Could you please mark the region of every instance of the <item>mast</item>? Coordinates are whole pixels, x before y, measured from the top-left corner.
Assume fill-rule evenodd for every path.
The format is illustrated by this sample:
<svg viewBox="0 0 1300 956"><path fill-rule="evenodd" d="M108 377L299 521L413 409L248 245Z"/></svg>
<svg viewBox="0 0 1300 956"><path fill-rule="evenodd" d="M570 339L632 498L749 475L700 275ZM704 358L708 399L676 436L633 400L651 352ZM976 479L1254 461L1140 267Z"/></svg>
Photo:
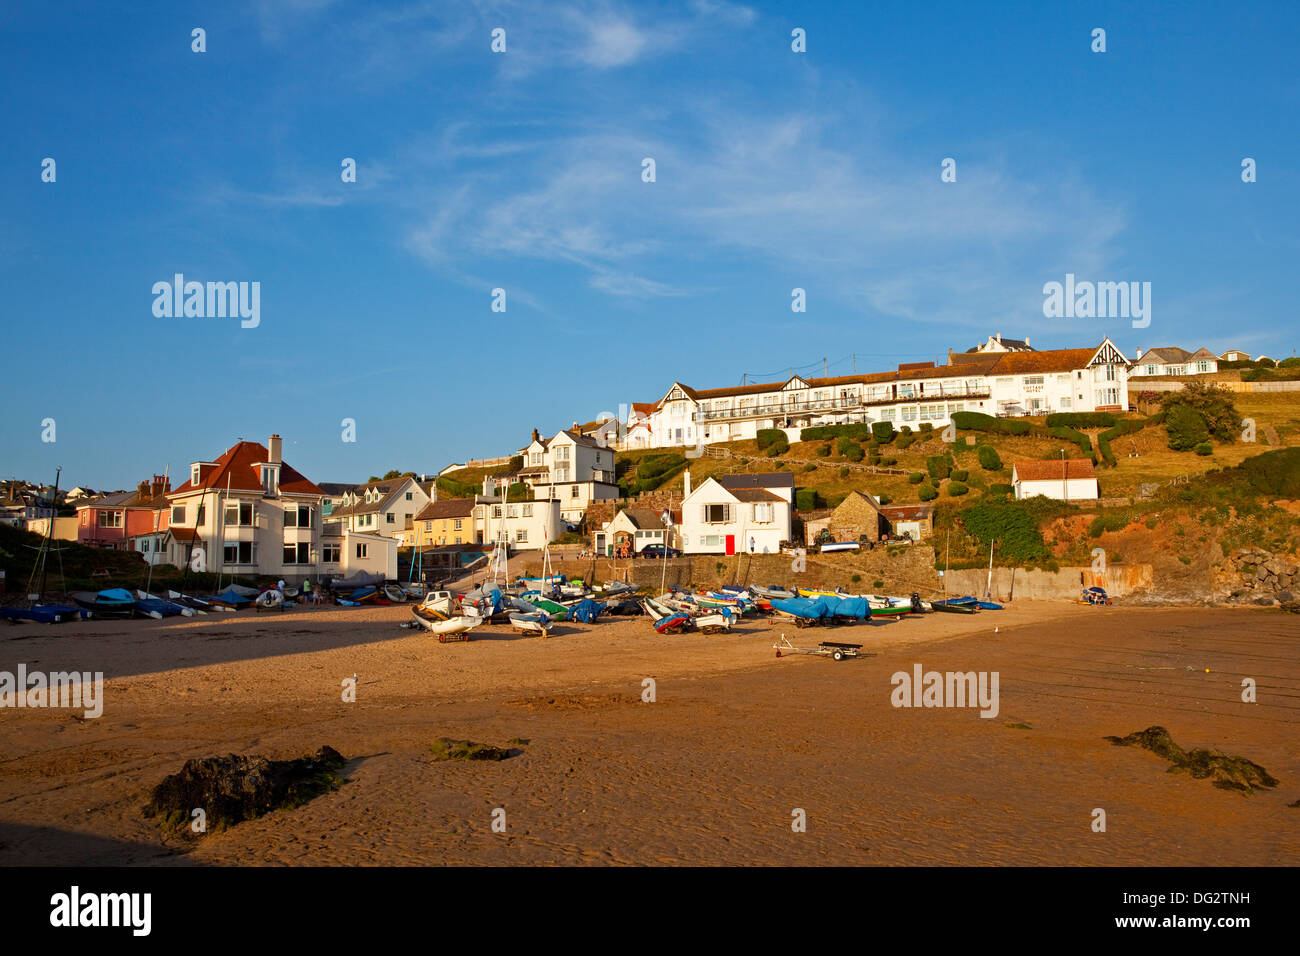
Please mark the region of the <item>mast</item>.
<svg viewBox="0 0 1300 956"><path fill-rule="evenodd" d="M30 603L34 605L43 595L47 581L47 560L52 540L57 506L57 495L61 472L61 466L57 466L56 471L56 479L51 499L51 515L48 519L46 534L38 550L36 561L33 566L28 585L28 598ZM37 591L33 594L32 587L36 581L38 574L40 579Z"/></svg>

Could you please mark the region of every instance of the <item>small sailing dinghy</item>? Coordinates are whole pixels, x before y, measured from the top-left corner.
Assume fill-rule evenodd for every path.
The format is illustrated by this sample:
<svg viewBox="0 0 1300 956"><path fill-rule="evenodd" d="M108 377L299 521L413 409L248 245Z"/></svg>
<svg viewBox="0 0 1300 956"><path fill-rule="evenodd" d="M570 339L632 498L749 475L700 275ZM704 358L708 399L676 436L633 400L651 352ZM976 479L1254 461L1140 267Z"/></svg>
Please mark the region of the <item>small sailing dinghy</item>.
<svg viewBox="0 0 1300 956"><path fill-rule="evenodd" d="M93 592L76 592L72 594L74 602L91 613L95 617L133 617L136 607L136 599L128 590L120 588L116 588Z"/></svg>
<svg viewBox="0 0 1300 956"><path fill-rule="evenodd" d="M483 622L484 618L461 615L445 618L441 617L435 612L416 605L412 610L413 619L424 629L438 636L439 642L468 641L470 630Z"/></svg>
<svg viewBox="0 0 1300 956"><path fill-rule="evenodd" d="M517 612L511 612L508 617L512 628L521 633L530 634L537 634L543 637L548 637L551 626L549 616L542 612L529 613Z"/></svg>
<svg viewBox="0 0 1300 956"><path fill-rule="evenodd" d="M195 616L195 610L175 602L152 595L142 590L136 590L137 610L150 617L156 619L174 616Z"/></svg>

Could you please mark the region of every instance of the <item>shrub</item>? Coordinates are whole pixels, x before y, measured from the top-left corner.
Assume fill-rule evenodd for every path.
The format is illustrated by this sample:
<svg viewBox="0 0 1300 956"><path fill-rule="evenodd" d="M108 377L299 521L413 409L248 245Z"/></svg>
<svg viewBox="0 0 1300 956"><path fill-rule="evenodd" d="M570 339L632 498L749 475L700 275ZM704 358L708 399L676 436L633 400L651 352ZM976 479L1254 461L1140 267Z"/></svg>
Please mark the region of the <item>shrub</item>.
<svg viewBox="0 0 1300 956"><path fill-rule="evenodd" d="M906 432L899 435L895 442L895 446L900 450L906 450L915 440L915 436Z"/></svg>
<svg viewBox="0 0 1300 956"><path fill-rule="evenodd" d="M973 505L962 510L959 514L963 527L986 547L996 540L999 554L1003 559L1023 564L1038 563L1049 557L1038 525L1042 513L1053 509L1057 502L1045 507L1035 500L1023 501L1010 501L994 498L983 498Z"/></svg>
<svg viewBox="0 0 1300 956"><path fill-rule="evenodd" d="M809 463L804 465L802 470L806 473L817 470L817 465L814 463Z"/></svg>
<svg viewBox="0 0 1300 956"><path fill-rule="evenodd" d="M853 462L859 462L863 460L865 454L861 445L852 442L842 453L847 459Z"/></svg>
<svg viewBox="0 0 1300 956"><path fill-rule="evenodd" d="M913 433L913 429L907 425L903 425L899 430L901 434L912 435Z"/></svg>
<svg viewBox="0 0 1300 956"><path fill-rule="evenodd" d="M924 474L920 472L914 472L910 474L908 479L911 484L920 484L924 479Z"/></svg>
<svg viewBox="0 0 1300 956"><path fill-rule="evenodd" d="M524 460L522 455L515 455L510 458L507 471L513 473L517 472L522 469Z"/></svg>
<svg viewBox="0 0 1300 956"><path fill-rule="evenodd" d="M1168 409L1165 423L1168 435L1168 446L1175 451L1186 451L1207 440L1210 434L1206 418L1198 411L1189 405L1175 404Z"/></svg>
<svg viewBox="0 0 1300 956"><path fill-rule="evenodd" d="M993 471L999 470L1003 467L1002 462L995 448L988 445L981 445L977 447L977 452L979 463L984 470Z"/></svg>
<svg viewBox="0 0 1300 956"><path fill-rule="evenodd" d="M951 415L952 422L958 429L987 432L994 432L1012 435L1024 435L1029 433L1031 429L1031 424L1025 421L1012 419L1000 419L978 412L961 411L955 412Z"/></svg>
<svg viewBox="0 0 1300 956"><path fill-rule="evenodd" d="M883 421L872 423L871 428L871 432L872 436L877 443L886 444L894 440L894 428L891 422Z"/></svg>
<svg viewBox="0 0 1300 956"><path fill-rule="evenodd" d="M788 442L784 431L780 429L767 428L757 430L756 435L756 442L759 448L764 450L779 442Z"/></svg>
<svg viewBox="0 0 1300 956"><path fill-rule="evenodd" d="M1119 420L1115 414L1107 412L1066 412L1046 415L1045 423L1047 427L1062 426L1073 428L1108 428L1114 426Z"/></svg>
<svg viewBox="0 0 1300 956"><path fill-rule="evenodd" d="M951 472L949 477L953 480L959 482L966 482L968 479L968 471L964 469L956 469Z"/></svg>
<svg viewBox="0 0 1300 956"><path fill-rule="evenodd" d="M1129 522L1128 516L1121 513L1110 513L1097 516L1089 525L1088 530L1089 537L1096 538L1100 537L1102 533L1109 531L1113 532L1121 530L1127 526Z"/></svg>
<svg viewBox="0 0 1300 956"><path fill-rule="evenodd" d="M861 581L861 574L853 574L851 577L851 582L856 584Z"/></svg>
<svg viewBox="0 0 1300 956"><path fill-rule="evenodd" d="M788 452L789 448L788 444L780 444L774 443L768 447L766 453L767 457L776 457Z"/></svg>
<svg viewBox="0 0 1300 956"><path fill-rule="evenodd" d="M1225 387L1197 382L1187 382L1181 390L1165 393L1161 398L1161 407L1169 415L1176 408L1181 407L1198 412L1210 436L1223 443L1233 442L1240 428L1241 416L1234 404L1233 393ZM1180 420L1189 421L1188 416L1182 415Z"/></svg>
<svg viewBox="0 0 1300 956"><path fill-rule="evenodd" d="M816 455L819 457L829 457L832 451L831 446L828 444L819 447L816 451Z"/></svg>
<svg viewBox="0 0 1300 956"><path fill-rule="evenodd" d="M1194 450L1198 456L1210 456L1213 452L1213 447L1209 442L1204 442L1196 445Z"/></svg>
<svg viewBox="0 0 1300 956"><path fill-rule="evenodd" d="M1245 460L1237 468L1245 475L1250 485L1260 492L1274 497L1292 499L1300 498L1300 447L1293 447L1268 452Z"/></svg>
<svg viewBox="0 0 1300 956"><path fill-rule="evenodd" d="M1092 450L1091 441L1087 435L1068 426L1058 425L1048 428L1048 434L1054 437L1076 443L1082 452L1086 455L1090 455Z"/></svg>
<svg viewBox="0 0 1300 956"><path fill-rule="evenodd" d="M880 459L880 464L887 467L891 467L897 464L897 458L891 456Z"/></svg>
<svg viewBox="0 0 1300 956"><path fill-rule="evenodd" d="M815 489L797 489L795 497L796 509L802 511L810 511L816 509L816 503L817 495Z"/></svg>
<svg viewBox="0 0 1300 956"><path fill-rule="evenodd" d="M883 506L889 505L893 499L888 495L884 494L877 496L877 500L880 505Z"/></svg>
<svg viewBox="0 0 1300 956"><path fill-rule="evenodd" d="M801 429L800 440L804 441L819 440L829 440L834 438L845 437L856 440L860 440L870 438L873 432L872 426L865 423L839 425L817 426Z"/></svg>
<svg viewBox="0 0 1300 956"><path fill-rule="evenodd" d="M919 486L918 493L918 498L923 502L933 501L938 495L938 491L932 486L927 484Z"/></svg>
<svg viewBox="0 0 1300 956"><path fill-rule="evenodd" d="M848 478L850 473L850 469L846 466L842 466L839 471L839 476L842 480Z"/></svg>
<svg viewBox="0 0 1300 956"><path fill-rule="evenodd" d="M989 486L989 494L994 495L1009 496L1014 493L1014 486L1006 483L994 483Z"/></svg>
<svg viewBox="0 0 1300 956"><path fill-rule="evenodd" d="M929 422L924 422L919 425L919 432L924 435L929 435L933 430L933 424Z"/></svg>
<svg viewBox="0 0 1300 956"><path fill-rule="evenodd" d="M927 472L933 479L940 480L949 477L952 469L953 463L951 456L947 454L927 457L926 462Z"/></svg>
<svg viewBox="0 0 1300 956"><path fill-rule="evenodd" d="M954 497L964 495L968 493L969 489L967 485L959 481L950 481L946 487L947 494Z"/></svg>

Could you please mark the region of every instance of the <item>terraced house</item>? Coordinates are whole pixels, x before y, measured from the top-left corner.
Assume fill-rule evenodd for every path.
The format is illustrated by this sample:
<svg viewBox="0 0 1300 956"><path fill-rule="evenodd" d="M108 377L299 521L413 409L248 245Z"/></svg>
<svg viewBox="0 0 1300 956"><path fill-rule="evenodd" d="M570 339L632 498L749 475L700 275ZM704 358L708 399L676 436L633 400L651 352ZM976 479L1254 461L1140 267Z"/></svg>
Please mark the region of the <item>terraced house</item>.
<svg viewBox="0 0 1300 956"><path fill-rule="evenodd" d="M895 371L823 378L792 376L787 381L700 390L675 381L648 415L639 415L635 427L637 447L695 446L755 438L759 429L797 429L820 425L886 421L915 429L923 422L942 428L957 411L974 411L997 416L1039 415L1059 411L1125 410L1130 361L1107 337L1095 348L1036 351L1020 340L998 342L1000 349L982 348L966 353L950 353L947 365L924 362L900 364ZM632 427L626 445L631 447Z"/></svg>
<svg viewBox="0 0 1300 956"><path fill-rule="evenodd" d="M414 524L416 517L430 502L431 481L422 483L412 476L359 485L343 494L331 508L329 518L331 523L337 522L341 530L395 538L404 546L414 543Z"/></svg>
<svg viewBox="0 0 1300 956"><path fill-rule="evenodd" d="M563 521L574 523L580 522L588 506L592 501L619 497L615 476L614 450L601 444L598 440L571 429L561 431L551 438L543 440L537 430L533 430L532 441L519 452L524 457L524 467L513 477L531 487L534 499L541 501L559 500Z"/></svg>

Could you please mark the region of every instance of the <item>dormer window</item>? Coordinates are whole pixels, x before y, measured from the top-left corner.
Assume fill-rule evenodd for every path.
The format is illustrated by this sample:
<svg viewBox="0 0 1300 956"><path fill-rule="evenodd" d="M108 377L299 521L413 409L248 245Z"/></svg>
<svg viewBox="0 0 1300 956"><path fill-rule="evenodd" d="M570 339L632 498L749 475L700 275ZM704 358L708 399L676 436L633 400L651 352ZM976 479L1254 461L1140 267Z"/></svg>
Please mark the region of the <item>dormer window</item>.
<svg viewBox="0 0 1300 956"><path fill-rule="evenodd" d="M261 479L265 495L270 496L274 495L275 491L275 469L268 465L261 466Z"/></svg>
<svg viewBox="0 0 1300 956"><path fill-rule="evenodd" d="M191 484L197 486L200 481L200 474L201 470L199 464L196 463L191 465Z"/></svg>

